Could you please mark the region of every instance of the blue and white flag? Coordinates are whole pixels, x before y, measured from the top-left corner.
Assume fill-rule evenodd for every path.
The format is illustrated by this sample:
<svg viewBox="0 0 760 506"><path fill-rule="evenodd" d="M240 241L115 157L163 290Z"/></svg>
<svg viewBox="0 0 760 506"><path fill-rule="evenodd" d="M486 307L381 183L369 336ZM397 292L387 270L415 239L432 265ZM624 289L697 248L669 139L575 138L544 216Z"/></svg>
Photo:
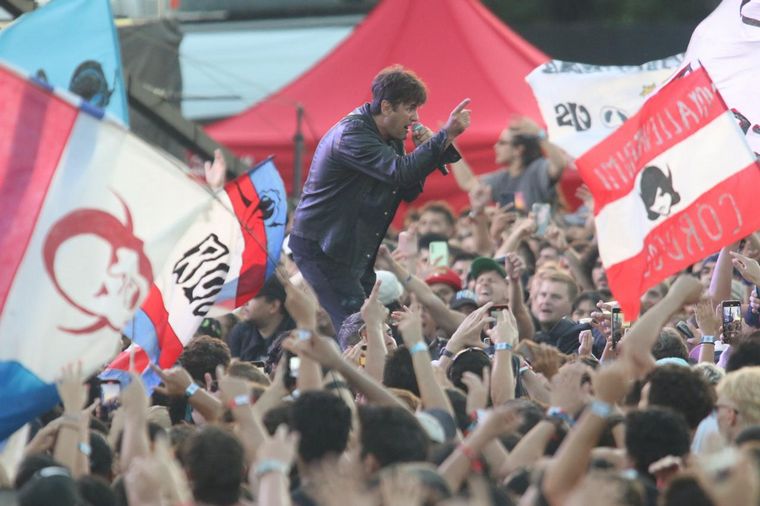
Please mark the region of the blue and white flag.
<svg viewBox="0 0 760 506"><path fill-rule="evenodd" d="M108 0L53 0L41 8L23 15L10 25L0 31L0 60L6 61L57 88L65 88L106 111L128 125L128 109L122 71L119 42Z"/></svg>

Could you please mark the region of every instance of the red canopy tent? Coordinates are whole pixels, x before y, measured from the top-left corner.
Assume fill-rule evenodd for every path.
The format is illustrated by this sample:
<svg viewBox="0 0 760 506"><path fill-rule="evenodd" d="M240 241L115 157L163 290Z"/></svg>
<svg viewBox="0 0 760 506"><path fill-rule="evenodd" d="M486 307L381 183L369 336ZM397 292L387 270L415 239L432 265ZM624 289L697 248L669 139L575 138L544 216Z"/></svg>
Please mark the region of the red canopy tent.
<svg viewBox="0 0 760 506"><path fill-rule="evenodd" d="M240 156L250 156L257 160L274 154L289 193L292 189L294 166L294 135L296 131L296 104L304 107L304 181L315 148L322 135L343 116L370 99L370 83L379 70L392 64L401 64L417 73L427 84L429 92L428 101L420 110L421 121L435 130L446 120L451 110L464 98L471 97L472 125L456 142L465 158L477 174L495 170L493 144L511 116L517 114L529 116L540 121L541 116L531 91L524 79L529 72L548 58L507 27L476 0L383 0L356 28L351 35L313 67L287 86L238 115L210 125L207 129L211 136ZM457 186L453 176L446 177L436 172L427 179L423 193L414 205L430 200L445 199L457 210L467 204L467 197ZM396 224L406 211L402 207L396 218Z"/></svg>

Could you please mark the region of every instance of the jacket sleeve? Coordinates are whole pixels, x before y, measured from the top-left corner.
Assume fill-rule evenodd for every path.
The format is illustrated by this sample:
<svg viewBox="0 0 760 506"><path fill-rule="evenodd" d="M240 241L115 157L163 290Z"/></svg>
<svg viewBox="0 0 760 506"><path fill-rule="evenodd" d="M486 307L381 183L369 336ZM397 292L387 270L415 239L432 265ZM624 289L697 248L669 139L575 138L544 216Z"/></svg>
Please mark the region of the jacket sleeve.
<svg viewBox="0 0 760 506"><path fill-rule="evenodd" d="M349 169L361 172L372 178L403 188L410 188L422 182L436 168L436 164L442 160L443 152L443 146L446 140L446 135L444 131L439 132L427 142L422 144L409 154L401 155L358 122L347 124L337 141L335 157Z"/></svg>

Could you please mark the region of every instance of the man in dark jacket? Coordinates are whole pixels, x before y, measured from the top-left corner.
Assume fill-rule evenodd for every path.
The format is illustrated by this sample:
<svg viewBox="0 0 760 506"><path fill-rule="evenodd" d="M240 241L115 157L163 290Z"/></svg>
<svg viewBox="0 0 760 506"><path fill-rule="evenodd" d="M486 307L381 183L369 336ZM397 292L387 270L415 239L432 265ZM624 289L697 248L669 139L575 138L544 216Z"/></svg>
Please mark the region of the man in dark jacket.
<svg viewBox="0 0 760 506"><path fill-rule="evenodd" d="M461 159L451 142L469 126L470 111L465 108L470 100L465 100L454 109L444 127L436 134L421 125L415 128L413 138L416 148L410 154L404 154L403 142L413 125L418 122L417 108L427 100L425 84L413 73L397 65L381 71L372 82L372 102L363 105L337 123L321 140L316 150L300 202L296 210L289 244L295 261L304 277L313 287L321 304L329 313L335 328L339 329L345 316L359 310L375 281L373 267L377 250L401 200L411 201L419 195L426 177L438 166Z"/></svg>

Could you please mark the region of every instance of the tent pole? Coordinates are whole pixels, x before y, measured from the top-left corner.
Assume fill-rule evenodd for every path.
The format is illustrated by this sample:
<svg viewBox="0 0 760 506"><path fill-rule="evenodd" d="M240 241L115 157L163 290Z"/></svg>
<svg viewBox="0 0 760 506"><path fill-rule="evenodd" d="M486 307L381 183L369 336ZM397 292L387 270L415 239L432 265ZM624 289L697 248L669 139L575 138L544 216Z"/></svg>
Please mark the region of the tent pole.
<svg viewBox="0 0 760 506"><path fill-rule="evenodd" d="M296 107L296 131L293 138L294 142L294 166L292 195L294 199L298 199L300 196L302 186L303 172L303 163L304 137L302 131L302 126L304 111L303 105L298 103Z"/></svg>

